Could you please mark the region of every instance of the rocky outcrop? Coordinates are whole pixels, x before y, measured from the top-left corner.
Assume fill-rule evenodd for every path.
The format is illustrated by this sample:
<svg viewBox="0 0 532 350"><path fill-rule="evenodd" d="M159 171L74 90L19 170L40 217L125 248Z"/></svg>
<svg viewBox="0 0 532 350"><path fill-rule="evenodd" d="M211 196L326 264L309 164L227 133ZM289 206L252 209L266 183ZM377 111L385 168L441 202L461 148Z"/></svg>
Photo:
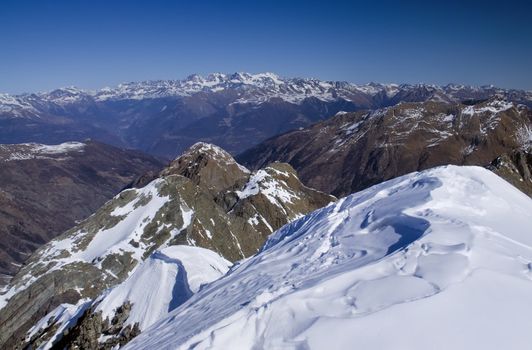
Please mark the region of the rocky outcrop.
<svg viewBox="0 0 532 350"><path fill-rule="evenodd" d="M447 164L486 166L499 156L527 146L532 140L532 113L525 105L518 105L497 98L469 105L445 102L401 103L395 106L368 112L341 113L328 120L304 129L287 133L269 140L237 157L240 162L253 169L259 168L274 161L289 162L298 172L303 182L310 186L335 195L342 196L368 187L372 185L410 172Z"/></svg>
<svg viewBox="0 0 532 350"><path fill-rule="evenodd" d="M39 247L87 217L138 177L148 171L159 171L165 165L160 160L135 151L121 149L92 141L73 142L56 145L24 144L0 145L0 233L0 287L4 286L19 269L29 256Z"/></svg>
<svg viewBox="0 0 532 350"><path fill-rule="evenodd" d="M510 153L502 155L496 158L487 168L491 170L522 191L532 197L532 149L526 150L517 150Z"/></svg>
<svg viewBox="0 0 532 350"><path fill-rule="evenodd" d="M117 346L122 346L128 342L140 333L139 329L137 324L131 325L123 325L131 310L131 304L127 302L116 309L115 316L111 320L102 318L102 312L95 312L94 308L88 308L80 315L75 319L70 319L76 322L76 326L64 329L53 346L54 349L101 349L110 350ZM18 345L19 348L32 349L36 349L44 345L57 335L59 324L55 322L53 317L51 317L47 326L42 328L33 334Z"/></svg>
<svg viewBox="0 0 532 350"><path fill-rule="evenodd" d="M215 196L224 191L241 187L247 180L250 174L249 170L238 164L230 154L218 147L207 143L200 142L195 144L186 152L175 160L165 169L161 172L161 176L180 175L189 179L196 185L200 187L207 192L211 193Z"/></svg>
<svg viewBox="0 0 532 350"><path fill-rule="evenodd" d="M283 225L333 201L333 197L309 188L300 183L292 167L286 164L273 164L254 173L237 164L227 152L209 144L197 144L163 171L160 176L144 187L127 189L105 204L92 216L37 251L16 276L0 298L0 326L2 330L0 346L10 348L26 339L29 328L62 303L74 304L83 298L93 299L104 290L123 281L137 264L145 259L157 249L173 245L187 245L207 248L233 262L256 253L269 234Z"/></svg>

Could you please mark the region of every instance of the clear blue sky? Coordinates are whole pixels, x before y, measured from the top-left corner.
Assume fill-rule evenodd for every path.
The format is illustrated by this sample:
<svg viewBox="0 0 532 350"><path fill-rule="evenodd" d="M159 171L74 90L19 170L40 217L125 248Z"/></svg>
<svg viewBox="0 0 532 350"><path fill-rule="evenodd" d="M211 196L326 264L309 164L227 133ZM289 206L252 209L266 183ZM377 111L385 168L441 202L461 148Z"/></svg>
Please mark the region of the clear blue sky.
<svg viewBox="0 0 532 350"><path fill-rule="evenodd" d="M359 83L371 82L430 83L444 84L453 82L477 85L490 84L506 87L532 89L532 6L525 1L366 1L217 1L200 0L192 1L125 1L1 0L0 8L0 92L16 93L49 90L57 87L74 85L83 88L97 88L115 85L120 82L155 79L179 79L193 73L248 71L253 72L272 71L284 76L315 77L330 80L343 80Z"/></svg>

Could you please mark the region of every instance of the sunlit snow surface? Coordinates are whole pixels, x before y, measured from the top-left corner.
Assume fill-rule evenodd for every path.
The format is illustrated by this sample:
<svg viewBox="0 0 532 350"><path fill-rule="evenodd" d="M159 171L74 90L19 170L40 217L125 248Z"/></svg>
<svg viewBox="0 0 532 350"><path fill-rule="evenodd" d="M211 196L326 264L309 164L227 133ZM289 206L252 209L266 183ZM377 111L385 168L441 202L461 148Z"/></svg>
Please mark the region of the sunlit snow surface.
<svg viewBox="0 0 532 350"><path fill-rule="evenodd" d="M35 324L26 335L26 339L30 339L40 331L50 326L52 320L57 326L51 338L41 344L38 349L42 350L51 349L56 341L61 338L64 331L72 326L85 310L92 308L96 312L102 312L102 318L111 322L115 316L117 309L126 303L130 303L131 307L127 317L124 321L124 326L137 324L141 331L167 315L190 297L194 293L198 292L202 286L219 278L227 272L231 263L216 253L204 248L185 246L172 246L157 251L139 265L125 281L103 293L100 297L93 301L89 299L81 299L76 305L68 304L62 304L49 313ZM102 336L99 340L103 342L106 336Z"/></svg>
<svg viewBox="0 0 532 350"><path fill-rule="evenodd" d="M127 345L128 349L344 349L518 349L529 348L532 343L532 271L532 200L484 168L447 166L404 176L350 196L288 225L273 234L261 252L232 269L226 276L204 288L166 318L156 323Z"/></svg>
<svg viewBox="0 0 532 350"><path fill-rule="evenodd" d="M129 316L124 324L133 325L138 322L140 330L143 330L170 312L199 290L202 285L214 281L227 272L231 263L216 253L204 248L184 246L173 246L158 251L153 254L137 268L127 280L110 290L95 302L96 312L101 311L103 319L113 320L116 309L126 302L130 302L132 306Z"/></svg>

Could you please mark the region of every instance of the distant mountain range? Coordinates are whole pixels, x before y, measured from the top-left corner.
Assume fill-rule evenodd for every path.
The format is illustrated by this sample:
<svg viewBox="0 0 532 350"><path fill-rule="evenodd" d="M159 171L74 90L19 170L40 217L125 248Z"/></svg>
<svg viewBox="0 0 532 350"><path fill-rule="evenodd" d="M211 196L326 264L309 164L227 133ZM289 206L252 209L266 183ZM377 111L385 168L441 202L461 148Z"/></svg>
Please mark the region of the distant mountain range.
<svg viewBox="0 0 532 350"><path fill-rule="evenodd" d="M114 88L106 88L95 91L87 91L74 88L64 88L45 93L24 94L15 96L0 94L0 143L40 142L48 144L90 138L113 144L139 149L152 154L173 158L198 141L212 142L235 154L239 153L268 138L290 130L301 128L330 117L340 111L354 111L392 106L400 102L419 102L432 101L453 103L484 100L498 95L511 102L532 106L532 92L497 88L492 86L474 87L454 84L443 86L423 84L371 84L359 85L346 82L321 81L316 79L282 78L272 73L250 74L246 73L224 74L217 73L206 76L192 75L183 80L150 81L122 84Z"/></svg>

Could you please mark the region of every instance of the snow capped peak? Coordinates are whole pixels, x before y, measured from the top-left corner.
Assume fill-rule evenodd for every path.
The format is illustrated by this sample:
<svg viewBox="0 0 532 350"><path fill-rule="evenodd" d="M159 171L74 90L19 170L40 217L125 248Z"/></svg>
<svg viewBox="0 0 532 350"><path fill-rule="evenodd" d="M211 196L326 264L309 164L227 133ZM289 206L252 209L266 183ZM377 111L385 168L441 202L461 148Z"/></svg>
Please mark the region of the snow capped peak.
<svg viewBox="0 0 532 350"><path fill-rule="evenodd" d="M204 81L204 78L201 76L197 74L191 74L184 80L186 81L197 82L199 83Z"/></svg>
<svg viewBox="0 0 532 350"><path fill-rule="evenodd" d="M72 86L70 87L66 87L57 89L47 93L43 93L39 94L41 98L44 98L49 101L62 105L76 102L86 96L88 92L85 91Z"/></svg>
<svg viewBox="0 0 532 350"><path fill-rule="evenodd" d="M405 95L407 99L414 95L419 100L425 100L431 97L430 93L435 94L435 99L457 102L466 99L479 99L498 93L513 96L516 101L532 101L532 94L523 91L499 89L492 87L479 87L451 84L442 87L431 84L382 84L373 82L359 85L343 81L327 81L311 78L285 78L271 72L254 73L236 72L227 74L221 73L212 73L205 76L193 74L181 80L159 80L123 83L113 88L105 88L95 91L82 90L74 87L67 87L44 93L11 97L7 95L0 95L0 113L4 111L23 116L22 111L27 111L44 102L62 106L85 100L93 100L97 102L125 100L136 100L173 97L189 97L199 93L222 94L228 91L237 92L236 99L229 103L244 104L259 104L272 99L280 99L290 103L299 104L309 98L317 99L328 102L337 100L356 101L362 95L379 100L384 97L391 99Z"/></svg>
<svg viewBox="0 0 532 350"><path fill-rule="evenodd" d="M49 94L65 94L76 95L84 92L85 91L74 86L70 86L68 87L62 87L49 92Z"/></svg>
<svg viewBox="0 0 532 350"><path fill-rule="evenodd" d="M529 345L527 314L522 311L531 307L529 295L532 291L532 237L526 228L532 227L532 200L484 168L447 166L407 175L356 193L285 226L273 234L259 253L235 267L223 278L209 284L166 318L156 323L127 345L125 349L214 348L259 348L263 349L294 348L349 348L356 344L364 349L394 348L425 349L434 347L435 338L441 348L470 348L497 349L501 347L521 348ZM501 325L500 319L512 319L511 326ZM427 323L427 315L441 315ZM455 338L456 329L463 330ZM382 336L374 336L377 329Z"/></svg>
<svg viewBox="0 0 532 350"><path fill-rule="evenodd" d="M254 77L250 74L245 72L236 72L232 74L231 74L229 78L232 82L234 80L244 82L249 81Z"/></svg>

